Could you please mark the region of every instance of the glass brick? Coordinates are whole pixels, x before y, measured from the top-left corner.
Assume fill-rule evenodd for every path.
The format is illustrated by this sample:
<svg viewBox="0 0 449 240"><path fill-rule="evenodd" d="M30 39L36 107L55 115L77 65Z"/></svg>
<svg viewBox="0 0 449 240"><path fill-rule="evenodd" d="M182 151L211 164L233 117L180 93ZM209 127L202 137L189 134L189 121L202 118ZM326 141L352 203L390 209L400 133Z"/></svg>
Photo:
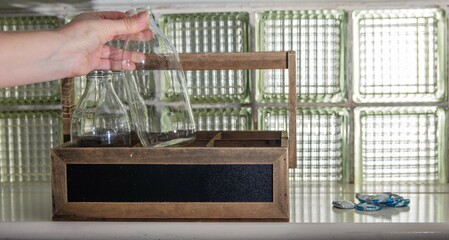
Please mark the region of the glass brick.
<svg viewBox="0 0 449 240"><path fill-rule="evenodd" d="M173 43L179 53L223 52L247 52L248 48L249 14L245 12L219 12L215 13L198 13L176 14L165 14L161 15L159 22L161 29ZM185 71L188 91L192 102L204 102L213 103L220 102L249 102L248 87L249 89L249 75L248 71L242 70L207 70L205 71Z"/></svg>
<svg viewBox="0 0 449 240"><path fill-rule="evenodd" d="M207 108L205 109L193 109L193 113L196 124L198 130L209 131L215 131L219 130L226 131L239 131L252 130L252 117L250 108Z"/></svg>
<svg viewBox="0 0 449 240"><path fill-rule="evenodd" d="M357 11L353 12L354 32L353 50L354 56L354 100L358 102L386 102L439 101L444 99L446 95L445 59L446 51L446 19L443 10L437 9L412 9L408 10L369 10Z"/></svg>
<svg viewBox="0 0 449 240"><path fill-rule="evenodd" d="M6 88L0 88L0 104L6 104L10 105L17 104L50 104L59 103L61 98L61 91L60 80L51 81L21 86ZM0 17L0 31L20 31L43 30L47 30L54 29L60 26L59 20L57 17L49 16L40 16L30 17L24 16L26 17ZM14 79L10 80L14 82Z"/></svg>
<svg viewBox="0 0 449 240"><path fill-rule="evenodd" d="M50 158L49 149L55 146L62 144L62 123L60 111L29 111L25 112L0 112L0 183L11 182L49 182L51 174L50 171Z"/></svg>
<svg viewBox="0 0 449 240"><path fill-rule="evenodd" d="M52 195L51 184L1 184L0 189L0 197L1 201L0 210L0 222L21 222L29 221L27 222L41 221L45 219L51 219L53 214L51 209Z"/></svg>
<svg viewBox="0 0 449 240"><path fill-rule="evenodd" d="M357 108L355 112L355 182L366 182L411 181L418 182L445 180L446 176L445 159L446 154L445 127L445 110L437 107L385 107L381 108L367 107L365 108Z"/></svg>
<svg viewBox="0 0 449 240"><path fill-rule="evenodd" d="M345 12L340 10L300 10L296 11L265 11L256 13L256 51L296 51L296 76L298 100L305 102L341 102L346 99L345 68L345 50L347 17ZM288 72L284 70L259 70L257 74L257 88L256 97L258 101L269 102L285 102L288 98Z"/></svg>
<svg viewBox="0 0 449 240"><path fill-rule="evenodd" d="M348 111L343 108L297 108L296 130L297 134L296 138L297 144L297 169L290 169L290 178L295 180L310 181L342 181L347 170L344 170L348 160ZM286 131L288 124L288 112L287 108L260 108L259 115L260 130L281 130Z"/></svg>

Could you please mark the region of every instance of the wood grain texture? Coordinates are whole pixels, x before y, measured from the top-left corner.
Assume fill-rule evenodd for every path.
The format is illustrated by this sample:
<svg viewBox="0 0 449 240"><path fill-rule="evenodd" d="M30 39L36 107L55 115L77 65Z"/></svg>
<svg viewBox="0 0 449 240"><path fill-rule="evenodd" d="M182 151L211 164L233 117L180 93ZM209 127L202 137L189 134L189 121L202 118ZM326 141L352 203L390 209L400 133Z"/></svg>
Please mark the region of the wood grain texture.
<svg viewBox="0 0 449 240"><path fill-rule="evenodd" d="M289 95L288 99L289 119L289 166L291 168L297 168L297 157L296 134L296 112L297 104L296 81L296 56L295 52L291 51L287 53L288 57L288 63L289 81Z"/></svg>
<svg viewBox="0 0 449 240"><path fill-rule="evenodd" d="M288 189L288 154L286 146L251 148L245 147L198 147L186 148L182 147L162 148L85 148L73 147L73 144L68 143L51 150L53 178L52 186L53 192L53 220L58 221L86 220L155 221L289 221ZM206 164L269 164L273 166L273 202L255 202L251 203L241 202L184 202L129 202L125 203L111 202L67 202L67 177L66 164L183 164L187 165ZM202 134L204 136L214 137L227 135L228 139L238 139L238 135L222 133ZM270 134L262 132L262 135L277 135L280 139L285 138L285 133L279 132ZM257 131L250 136L257 139ZM244 133L243 136L249 136L249 133Z"/></svg>
<svg viewBox="0 0 449 240"><path fill-rule="evenodd" d="M206 163L217 164L264 164L271 163L281 155L287 151L287 148L278 147L276 148L251 148L251 149L240 147L230 148L196 147L190 148L100 148L56 148L52 150L59 158L63 159L65 163L70 164L78 163L79 164L88 164L92 163L99 164L162 164L166 163L175 164L202 164Z"/></svg>
<svg viewBox="0 0 449 240"><path fill-rule="evenodd" d="M73 78L67 78L61 80L61 100L62 110L63 130L63 134L64 142L66 142L70 140L70 123L73 111L75 106L74 99L74 82Z"/></svg>
<svg viewBox="0 0 449 240"><path fill-rule="evenodd" d="M51 151L52 171L52 206L53 214L57 214L67 202L67 183L66 164L55 152Z"/></svg>
<svg viewBox="0 0 449 240"><path fill-rule="evenodd" d="M197 203L111 203L107 202L89 203L78 203L67 203L58 213L54 215L53 220L59 221L66 220L75 220L79 221L94 220L118 220L122 221L137 220L158 221L162 220L169 221L243 221L288 221L288 215L274 203L209 203L205 202Z"/></svg>
<svg viewBox="0 0 449 240"><path fill-rule="evenodd" d="M239 52L237 53L183 53L179 54L181 64L183 70L237 70L260 69L288 69L287 56L285 52ZM144 70L167 69L179 69L181 66L173 66L170 60L173 56L162 56L155 54L146 54L146 64L143 68Z"/></svg>

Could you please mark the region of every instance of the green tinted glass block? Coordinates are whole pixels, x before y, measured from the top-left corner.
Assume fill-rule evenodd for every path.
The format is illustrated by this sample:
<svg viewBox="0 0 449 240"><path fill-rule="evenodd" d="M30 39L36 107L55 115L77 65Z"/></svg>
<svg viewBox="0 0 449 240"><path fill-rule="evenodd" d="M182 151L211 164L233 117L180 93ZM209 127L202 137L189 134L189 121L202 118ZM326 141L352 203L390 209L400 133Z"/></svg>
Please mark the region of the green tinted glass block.
<svg viewBox="0 0 449 240"><path fill-rule="evenodd" d="M353 46L354 60L354 100L360 102L396 102L419 101L442 101L446 95L446 59L446 18L443 10L437 9L411 9L409 10L371 10L357 11L353 12L354 32Z"/></svg>
<svg viewBox="0 0 449 240"><path fill-rule="evenodd" d="M296 51L296 63L297 67L296 76L298 100L306 102L341 102L346 98L345 51L347 17L345 11L335 10L302 10L298 11L264 11L256 14L256 51L286 51L291 50ZM256 96L259 101L271 102L286 101L288 97L288 72L284 70L259 70L257 74L257 88Z"/></svg>
<svg viewBox="0 0 449 240"><path fill-rule="evenodd" d="M58 18L54 16L24 16L22 17L0 17L0 31L16 31L39 30L45 30L54 29L60 26L60 22Z"/></svg>
<svg viewBox="0 0 449 240"><path fill-rule="evenodd" d="M296 121L297 131L296 142L297 140L297 168L290 170L291 179L307 181L338 181L345 180L348 175L348 167L346 166L348 159L348 123L349 115L347 110L343 108L298 108ZM287 108L260 108L259 115L260 130L287 130L288 122L288 112Z"/></svg>
<svg viewBox="0 0 449 240"><path fill-rule="evenodd" d="M159 22L161 29L173 43L179 53L223 52L247 52L248 48L249 14L245 12L218 12L214 13L165 14L160 17ZM249 78L248 71L240 70L208 70L206 71L186 71L187 84L188 92L192 102L248 102L249 98L248 94Z"/></svg>
<svg viewBox="0 0 449 240"><path fill-rule="evenodd" d="M57 81L52 81L40 83L17 87L5 88L0 88L0 104L46 104L59 103L61 98L60 96L61 92L60 81L56 80ZM22 31L55 29L60 25L57 17L47 16L38 16L34 17L0 17L0 31ZM14 82L14 78L9 81ZM26 66L23 70L26 71Z"/></svg>
<svg viewBox="0 0 449 240"><path fill-rule="evenodd" d="M50 158L49 149L55 146L62 144L62 123L60 111L29 111L25 112L0 112L0 182L49 182L51 174L50 171Z"/></svg>
<svg viewBox="0 0 449 240"><path fill-rule="evenodd" d="M287 131L288 129L288 109L284 107L262 107L258 109L259 123L259 130L280 131Z"/></svg>
<svg viewBox="0 0 449 240"><path fill-rule="evenodd" d="M45 219L51 219L53 214L51 210L52 194L50 184L4 184L0 186L0 197L1 201L0 214L0 222L18 222L22 221L24 222L37 221ZM4 230L1 234L5 234Z"/></svg>
<svg viewBox="0 0 449 240"><path fill-rule="evenodd" d="M355 112L355 182L408 181L434 181L438 180L446 182L446 129L445 110L437 107L395 107L367 108L357 108Z"/></svg>
<svg viewBox="0 0 449 240"><path fill-rule="evenodd" d="M194 117L196 124L198 130L209 131L223 130L224 131L239 131L252 130L251 122L252 117L250 108L209 108L205 109L194 109L193 111Z"/></svg>

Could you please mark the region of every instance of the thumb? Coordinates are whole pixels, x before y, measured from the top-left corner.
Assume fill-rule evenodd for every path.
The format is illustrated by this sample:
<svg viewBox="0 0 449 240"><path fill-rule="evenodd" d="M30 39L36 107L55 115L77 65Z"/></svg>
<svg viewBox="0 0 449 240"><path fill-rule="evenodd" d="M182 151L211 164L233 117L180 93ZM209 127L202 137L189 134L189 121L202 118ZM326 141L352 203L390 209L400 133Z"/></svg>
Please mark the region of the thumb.
<svg viewBox="0 0 449 240"><path fill-rule="evenodd" d="M111 36L109 37L115 37L121 35L127 35L137 33L142 31L148 28L149 20L148 12L141 12L137 14L130 17L128 17L116 20L110 20L110 25L109 23L108 29L110 29Z"/></svg>

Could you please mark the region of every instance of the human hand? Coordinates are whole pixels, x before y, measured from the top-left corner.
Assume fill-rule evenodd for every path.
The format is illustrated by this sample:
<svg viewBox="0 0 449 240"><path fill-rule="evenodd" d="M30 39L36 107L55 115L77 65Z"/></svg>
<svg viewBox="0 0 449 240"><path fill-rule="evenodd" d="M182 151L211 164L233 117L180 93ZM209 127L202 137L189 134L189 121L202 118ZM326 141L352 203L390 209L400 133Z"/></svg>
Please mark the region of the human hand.
<svg viewBox="0 0 449 240"><path fill-rule="evenodd" d="M109 41L117 39L126 39L128 35L145 32L148 27L148 16L145 11L135 16L127 18L125 14L121 12L87 12L79 15L66 25L57 30L64 38L66 43L61 50L64 55L71 58L68 70L70 76L75 76L84 75L93 70L109 69L116 70L121 70L121 64L122 50L105 45ZM135 63L144 59L144 55L133 55ZM135 65L125 65L132 69Z"/></svg>

